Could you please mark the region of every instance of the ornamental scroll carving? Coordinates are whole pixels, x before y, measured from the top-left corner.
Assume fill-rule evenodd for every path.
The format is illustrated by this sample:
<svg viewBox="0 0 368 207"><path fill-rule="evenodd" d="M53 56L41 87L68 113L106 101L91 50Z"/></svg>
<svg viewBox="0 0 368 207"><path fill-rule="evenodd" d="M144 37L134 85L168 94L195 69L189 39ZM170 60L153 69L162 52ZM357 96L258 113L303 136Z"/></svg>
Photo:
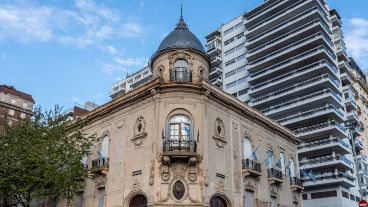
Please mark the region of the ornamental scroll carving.
<svg viewBox="0 0 368 207"><path fill-rule="evenodd" d="M146 129L146 125L145 121L143 117L138 117L134 127L134 137L130 140L137 146L141 146L143 142L143 139L147 136Z"/></svg>

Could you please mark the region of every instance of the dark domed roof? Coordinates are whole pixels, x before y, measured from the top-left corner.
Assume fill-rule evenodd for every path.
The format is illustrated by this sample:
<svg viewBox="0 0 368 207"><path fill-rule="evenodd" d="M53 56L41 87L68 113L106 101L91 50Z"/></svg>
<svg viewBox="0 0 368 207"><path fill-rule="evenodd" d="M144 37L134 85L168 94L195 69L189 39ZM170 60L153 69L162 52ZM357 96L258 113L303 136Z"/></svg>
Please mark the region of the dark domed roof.
<svg viewBox="0 0 368 207"><path fill-rule="evenodd" d="M182 15L174 30L167 36L164 39L161 43L157 51L158 52L160 52L169 49L183 48L186 49L192 49L196 50L205 54L205 51L199 39L191 32L189 30L186 23L184 21Z"/></svg>

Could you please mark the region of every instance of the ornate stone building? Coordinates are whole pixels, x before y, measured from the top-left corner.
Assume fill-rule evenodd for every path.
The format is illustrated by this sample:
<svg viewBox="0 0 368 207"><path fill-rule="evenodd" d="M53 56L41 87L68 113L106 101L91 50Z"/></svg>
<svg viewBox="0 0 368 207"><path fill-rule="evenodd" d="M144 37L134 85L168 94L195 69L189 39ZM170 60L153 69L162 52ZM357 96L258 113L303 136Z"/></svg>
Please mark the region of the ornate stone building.
<svg viewBox="0 0 368 207"><path fill-rule="evenodd" d="M300 142L289 130L218 88L208 83L209 60L200 42L189 30L182 17L176 27L163 41L149 62L153 75L152 81L127 93L92 111L81 117L87 124L84 131L88 134L94 134L100 139L93 149L93 154L86 160L86 164L100 175L93 179L85 179L86 186L75 200L75 206L102 207L167 206L210 206L217 207L280 206L285 207L300 206L302 186L297 165L297 146ZM60 201L59 206L65 205Z"/></svg>

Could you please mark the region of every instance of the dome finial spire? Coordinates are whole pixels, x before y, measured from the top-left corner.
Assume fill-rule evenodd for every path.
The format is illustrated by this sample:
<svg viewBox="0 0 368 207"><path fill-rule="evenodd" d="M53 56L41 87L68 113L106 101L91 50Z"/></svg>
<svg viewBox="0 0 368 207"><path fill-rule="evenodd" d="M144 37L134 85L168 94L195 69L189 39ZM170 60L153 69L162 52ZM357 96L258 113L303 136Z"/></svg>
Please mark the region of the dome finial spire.
<svg viewBox="0 0 368 207"><path fill-rule="evenodd" d="M181 12L180 19L183 19L183 6L181 2Z"/></svg>

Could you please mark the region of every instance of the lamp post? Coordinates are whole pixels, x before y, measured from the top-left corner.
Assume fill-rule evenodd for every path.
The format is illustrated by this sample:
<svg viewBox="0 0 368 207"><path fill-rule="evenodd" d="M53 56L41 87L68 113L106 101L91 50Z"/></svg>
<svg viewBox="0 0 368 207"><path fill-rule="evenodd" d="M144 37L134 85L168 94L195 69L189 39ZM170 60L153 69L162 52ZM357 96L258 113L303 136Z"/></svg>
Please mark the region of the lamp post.
<svg viewBox="0 0 368 207"><path fill-rule="evenodd" d="M356 158L355 141L353 134L353 130L357 127L357 122L346 121L345 124L345 128L346 126L349 130L349 134L352 144L353 157L355 165L356 172L356 176L358 181L359 188L359 192L361 197L362 200L363 198L363 194L362 190L361 181L359 178L358 171L358 167L357 169L358 163Z"/></svg>

